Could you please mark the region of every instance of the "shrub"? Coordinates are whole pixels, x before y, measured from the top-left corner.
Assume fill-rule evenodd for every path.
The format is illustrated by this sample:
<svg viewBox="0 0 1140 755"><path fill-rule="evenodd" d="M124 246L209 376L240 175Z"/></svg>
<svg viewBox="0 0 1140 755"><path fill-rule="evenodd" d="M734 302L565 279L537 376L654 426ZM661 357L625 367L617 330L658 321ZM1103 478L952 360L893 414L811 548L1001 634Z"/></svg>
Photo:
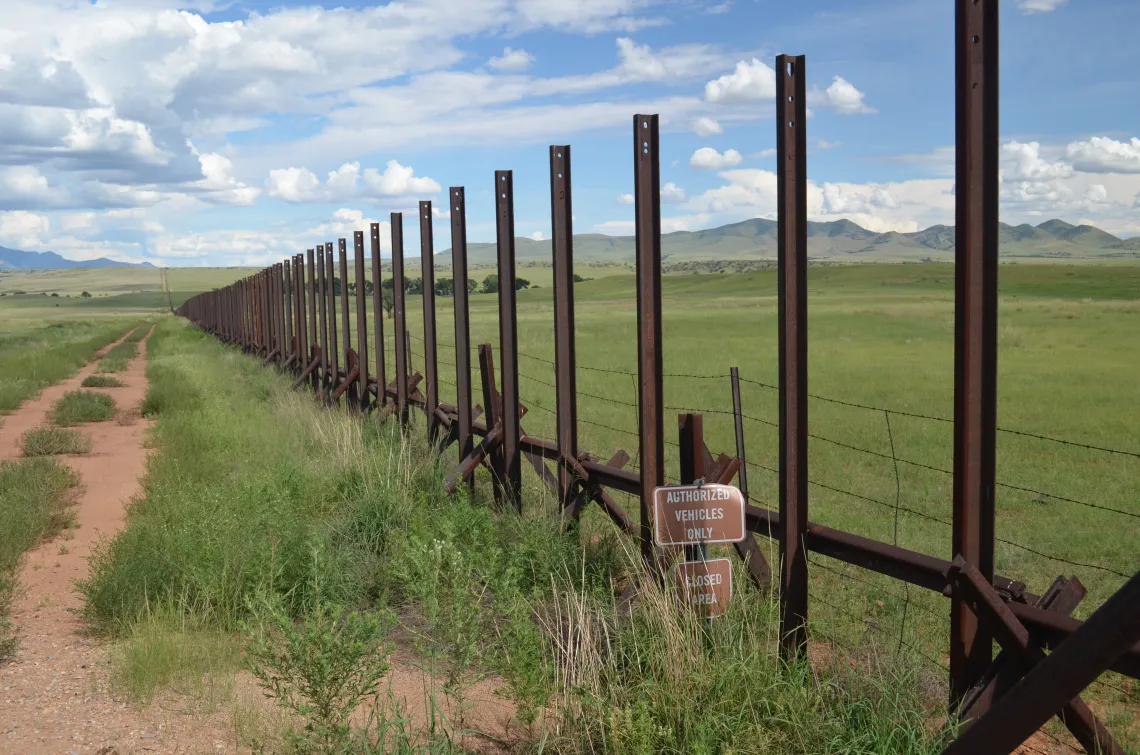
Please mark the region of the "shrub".
<svg viewBox="0 0 1140 755"><path fill-rule="evenodd" d="M115 416L116 408L114 400L108 395L91 391L78 391L70 391L57 401L52 410L52 423L60 427L67 427L90 422L107 421Z"/></svg>
<svg viewBox="0 0 1140 755"><path fill-rule="evenodd" d="M42 427L32 429L24 433L19 440L24 456L45 456L63 454L85 454L90 452L92 447L92 441L90 437L79 431L55 427Z"/></svg>
<svg viewBox="0 0 1140 755"><path fill-rule="evenodd" d="M97 388L105 388L122 387L123 383L117 378L109 375L93 374L84 379L82 383L82 387Z"/></svg>

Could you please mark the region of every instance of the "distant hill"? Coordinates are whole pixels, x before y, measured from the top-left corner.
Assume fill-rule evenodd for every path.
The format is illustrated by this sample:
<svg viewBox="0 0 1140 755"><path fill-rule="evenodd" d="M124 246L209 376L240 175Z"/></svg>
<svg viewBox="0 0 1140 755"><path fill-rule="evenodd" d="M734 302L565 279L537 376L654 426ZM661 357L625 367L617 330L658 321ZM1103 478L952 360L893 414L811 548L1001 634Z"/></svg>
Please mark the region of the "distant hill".
<svg viewBox="0 0 1140 755"><path fill-rule="evenodd" d="M19 269L55 269L101 267L135 267L154 268L153 264L146 262L137 264L116 261L105 258L79 261L67 259L53 252L28 252L0 247L0 269L8 270Z"/></svg>
<svg viewBox="0 0 1140 755"><path fill-rule="evenodd" d="M872 232L849 220L808 223L808 257L817 260L862 262L953 261L955 245L954 226L936 225L914 233ZM1123 240L1095 227L1070 224L1054 218L1037 226L1000 224L1000 253L1005 258L1100 259L1135 257L1140 250L1140 237ZM664 234L662 238L662 258L668 263L717 260L732 261L777 259L777 221L758 218L706 230ZM582 234L574 237L575 260L582 262L633 262L635 254L635 237ZM550 261L551 243L521 237L516 240L516 256L519 261ZM468 245L469 264L485 266L495 263L497 249L493 243L472 243ZM451 262L449 249L436 254L442 266Z"/></svg>

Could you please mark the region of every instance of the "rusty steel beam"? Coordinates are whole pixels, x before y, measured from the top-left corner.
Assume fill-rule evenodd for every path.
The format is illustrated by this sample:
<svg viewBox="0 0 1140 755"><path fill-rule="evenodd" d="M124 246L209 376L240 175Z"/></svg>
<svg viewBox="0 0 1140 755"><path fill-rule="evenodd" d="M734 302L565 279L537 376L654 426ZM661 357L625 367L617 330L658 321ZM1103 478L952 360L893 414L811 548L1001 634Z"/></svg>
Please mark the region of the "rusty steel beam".
<svg viewBox="0 0 1140 755"><path fill-rule="evenodd" d="M295 335L293 325L294 314L292 304L293 291L292 280L291 262L283 262L281 266L283 277L283 293L285 336L286 351L290 359L296 359Z"/></svg>
<svg viewBox="0 0 1140 755"><path fill-rule="evenodd" d="M996 425L998 229L998 0L956 0L956 108L955 397L952 555L961 555L988 579L994 572L995 522L994 506ZM992 639L963 602L955 600L951 607L950 680L951 706L956 706L964 694L983 677L992 660Z"/></svg>
<svg viewBox="0 0 1140 755"><path fill-rule="evenodd" d="M426 383L425 410L427 417L429 441L434 444L438 439L439 424L435 414L438 403L437 340L435 302L434 249L431 200L419 202L422 285L423 294L422 298L424 329L424 374Z"/></svg>
<svg viewBox="0 0 1140 755"><path fill-rule="evenodd" d="M504 494L509 504L521 511L522 476L521 472L519 391L515 251L513 195L513 172L508 170L495 172L498 291L500 345L501 417L503 427L502 463Z"/></svg>
<svg viewBox="0 0 1140 755"><path fill-rule="evenodd" d="M332 393L340 384L340 361L338 341L337 312L337 303L334 246L329 241L326 245L326 291L328 298L329 358L329 371L327 392L330 402Z"/></svg>
<svg viewBox="0 0 1140 755"><path fill-rule="evenodd" d="M465 209L465 191L463 187L450 187L450 205L453 278L455 282L454 295L454 319L457 409L458 421L456 436L459 458L463 459L470 454L474 443L472 431L472 399L467 251Z"/></svg>
<svg viewBox="0 0 1140 755"><path fill-rule="evenodd" d="M557 441L561 458L578 458L577 420L574 280L570 145L552 145L550 151L551 205L554 290L554 333L555 339ZM559 463L558 471L559 510L576 519L579 509L570 510L576 484L572 470L564 463Z"/></svg>
<svg viewBox="0 0 1140 755"><path fill-rule="evenodd" d="M315 260L315 249L307 249L306 258L308 273L306 277L306 293L309 322L307 334L308 338L307 349L308 347L311 359L317 359L319 349L319 335L320 331L318 323L317 298L318 285L317 280L317 264ZM319 374L314 372L312 378L312 386L315 391L319 391Z"/></svg>
<svg viewBox="0 0 1140 755"><path fill-rule="evenodd" d="M660 165L658 115L634 115L633 125L635 178L636 279L637 287L639 441L640 475L640 552L647 564L654 564L651 507L655 488L664 484L663 366L662 361L661 285Z"/></svg>
<svg viewBox="0 0 1140 755"><path fill-rule="evenodd" d="M406 337L404 259L402 213L392 212L391 218L394 318L395 370L397 412L401 426L407 426L409 418L408 405L408 358Z"/></svg>
<svg viewBox="0 0 1140 755"><path fill-rule="evenodd" d="M803 540L808 518L808 476L807 271L806 78L804 56L779 55L776 60L777 138L779 365L779 505L782 525L779 531L780 569L781 648L786 659L806 652L808 611L808 569Z"/></svg>
<svg viewBox="0 0 1140 755"><path fill-rule="evenodd" d="M479 349L479 359L483 398L487 413L485 438L494 428L502 426L502 405L497 389L492 348L490 344L480 344ZM502 443L489 448L490 469L492 473L493 491L496 502L501 503L503 498L503 481L505 477L505 465L502 452Z"/></svg>
<svg viewBox="0 0 1140 755"><path fill-rule="evenodd" d="M808 550L945 595L951 591L947 574L952 562L809 522L807 526L804 541ZM1081 626L1081 621L1019 602L1011 600L1007 605L1016 618L1031 631L1035 643L1045 648L1054 649ZM779 512L748 505L746 509L746 527L751 532L777 539L780 526ZM1140 641L1111 666L1111 670L1140 680ZM992 583L1000 592L1023 595L1026 600L1034 599L1018 581L995 575ZM628 481L615 476L602 484L629 492L633 489ZM555 458L557 452L553 444L547 444L549 451L546 458ZM593 476L601 464L585 465Z"/></svg>
<svg viewBox="0 0 1140 755"><path fill-rule="evenodd" d="M278 360L278 367L283 368L288 348L287 344L284 305L284 290L283 265L279 263L272 266L272 283L273 309L275 318L276 346L279 355Z"/></svg>
<svg viewBox="0 0 1140 755"><path fill-rule="evenodd" d="M370 228L371 275L373 286L373 305L374 347L377 369L377 386L386 386L385 346L383 320L382 275L381 248L379 233L380 227L379 223L371 223ZM381 391L377 393L377 401L379 406L383 406L386 402L386 398Z"/></svg>
<svg viewBox="0 0 1140 755"><path fill-rule="evenodd" d="M955 597L961 597L1006 652L1014 654L1018 666L1032 666L1041 662L1046 656L1039 648L1033 646L1029 633L1013 614L985 577L973 566L959 556L954 559L949 574ZM1109 755L1126 755L1080 697L1075 697L1065 703L1057 715L1087 752ZM978 709L983 716L986 711Z"/></svg>
<svg viewBox="0 0 1140 755"><path fill-rule="evenodd" d="M354 353L352 349L352 343L348 286L347 239L341 237L338 241L340 284L340 297L341 327L343 334L344 361L346 377L345 384L350 385L352 381L347 377L354 365ZM356 392L347 392L347 402L350 409L357 408ZM346 392L341 389L333 400L339 400L339 395Z"/></svg>
<svg viewBox="0 0 1140 755"><path fill-rule="evenodd" d="M321 360L321 374L317 391L323 395L329 390L329 356L327 310L328 301L326 276L325 245L317 245L317 297L319 304L319 348Z"/></svg>
<svg viewBox="0 0 1140 755"><path fill-rule="evenodd" d="M355 231L353 236L354 246L354 267L356 291L357 340L356 363L359 373L357 381L357 402L359 410L364 411L369 407L369 364L367 310L364 240L362 231Z"/></svg>
<svg viewBox="0 0 1140 755"><path fill-rule="evenodd" d="M995 702L991 710L968 728L944 751L945 755L985 755L1012 752L1123 655L1129 652L1140 638L1140 572L1113 595L1051 653L1037 664L1004 696Z"/></svg>

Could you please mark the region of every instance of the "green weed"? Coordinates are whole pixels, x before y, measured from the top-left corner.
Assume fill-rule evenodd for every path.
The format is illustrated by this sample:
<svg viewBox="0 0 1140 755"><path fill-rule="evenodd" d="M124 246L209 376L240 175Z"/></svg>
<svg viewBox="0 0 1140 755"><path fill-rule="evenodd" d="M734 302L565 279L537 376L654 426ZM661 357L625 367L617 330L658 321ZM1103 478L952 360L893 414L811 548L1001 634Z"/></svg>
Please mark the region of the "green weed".
<svg viewBox="0 0 1140 755"><path fill-rule="evenodd" d="M29 430L22 435L19 442L24 456L44 456L64 454L86 454L90 452L92 447L92 439L81 431L55 427L42 427Z"/></svg>
<svg viewBox="0 0 1140 755"><path fill-rule="evenodd" d="M67 427L90 422L106 421L114 417L116 410L115 402L109 395L91 391L81 391L77 390L68 392L56 402L51 411L51 420L56 426Z"/></svg>
<svg viewBox="0 0 1140 755"><path fill-rule="evenodd" d="M377 692L389 666L387 658L390 649L384 644L392 622L390 615L374 612L346 611L343 606L327 603L314 588L315 597L296 623L275 595L251 603L250 612L253 618L243 627L251 637L247 647L248 667L270 698L302 717L306 723L302 732L290 732L287 741L300 752L340 753L344 751L350 739L349 721L354 709Z"/></svg>
<svg viewBox="0 0 1140 755"><path fill-rule="evenodd" d="M97 388L105 388L122 387L123 383L117 378L109 375L93 374L86 377L82 382L82 387Z"/></svg>

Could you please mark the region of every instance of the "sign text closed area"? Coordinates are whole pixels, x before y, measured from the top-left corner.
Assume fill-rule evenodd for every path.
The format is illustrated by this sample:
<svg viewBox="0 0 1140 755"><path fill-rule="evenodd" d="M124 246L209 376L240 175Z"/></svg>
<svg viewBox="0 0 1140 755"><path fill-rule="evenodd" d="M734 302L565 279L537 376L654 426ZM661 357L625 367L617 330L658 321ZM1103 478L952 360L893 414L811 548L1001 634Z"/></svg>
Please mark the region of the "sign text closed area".
<svg viewBox="0 0 1140 755"><path fill-rule="evenodd" d="M678 563L674 570L676 588L681 601L690 605L701 615L710 617L720 615L728 610L732 594L732 583L731 564L727 558L704 561L691 561Z"/></svg>

